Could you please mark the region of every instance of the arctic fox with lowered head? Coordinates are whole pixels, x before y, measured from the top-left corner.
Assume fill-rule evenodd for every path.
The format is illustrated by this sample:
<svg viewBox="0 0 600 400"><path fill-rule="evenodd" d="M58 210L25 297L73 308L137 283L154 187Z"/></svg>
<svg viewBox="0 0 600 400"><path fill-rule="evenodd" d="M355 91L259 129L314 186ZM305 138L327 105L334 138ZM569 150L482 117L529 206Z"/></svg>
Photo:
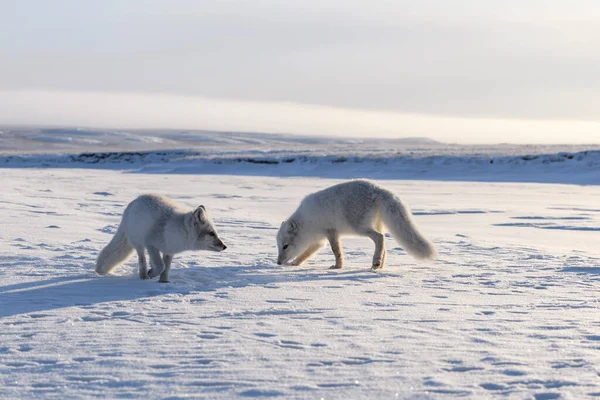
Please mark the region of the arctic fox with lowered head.
<svg viewBox="0 0 600 400"><path fill-rule="evenodd" d="M417 259L434 259L438 256L435 247L416 227L409 210L395 194L367 180L354 180L335 185L305 197L291 217L282 223L277 236L278 254L278 264L300 265L317 251L328 241L335 256L335 265L330 268L338 269L343 267L343 259L340 241L341 236L349 235L368 236L375 244L375 252L372 264L372 270L381 269L384 265L386 254L384 239L384 226L407 252Z"/></svg>
<svg viewBox="0 0 600 400"><path fill-rule="evenodd" d="M165 196L153 194L144 194L135 199L126 207L120 224L116 233L110 242L100 253L96 262L95 271L99 274L107 274L131 257L134 251L137 252L139 264L139 275L141 279L153 278L160 275L159 282L167 282L172 259L174 254L189 250L201 250L224 251L226 247L219 237L212 221L202 205L194 210L185 209ZM148 271L145 253L146 248L150 258L152 268Z"/></svg>

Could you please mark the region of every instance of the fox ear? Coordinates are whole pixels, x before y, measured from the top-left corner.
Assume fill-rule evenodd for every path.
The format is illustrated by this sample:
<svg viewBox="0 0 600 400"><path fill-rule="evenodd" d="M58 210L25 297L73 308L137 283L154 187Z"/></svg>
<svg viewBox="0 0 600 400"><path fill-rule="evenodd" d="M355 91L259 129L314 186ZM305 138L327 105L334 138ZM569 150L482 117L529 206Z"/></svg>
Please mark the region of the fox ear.
<svg viewBox="0 0 600 400"><path fill-rule="evenodd" d="M200 205L194 212L195 217L201 222L205 220L205 215L206 211L203 205Z"/></svg>
<svg viewBox="0 0 600 400"><path fill-rule="evenodd" d="M289 223L290 230L296 230L298 227L298 222L295 220L291 219L290 218Z"/></svg>

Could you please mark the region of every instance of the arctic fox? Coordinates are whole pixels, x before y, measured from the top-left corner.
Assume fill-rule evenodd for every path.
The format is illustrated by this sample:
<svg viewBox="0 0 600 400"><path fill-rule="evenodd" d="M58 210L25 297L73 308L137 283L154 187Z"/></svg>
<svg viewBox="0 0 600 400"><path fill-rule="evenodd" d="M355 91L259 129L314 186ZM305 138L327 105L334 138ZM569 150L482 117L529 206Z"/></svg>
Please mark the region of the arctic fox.
<svg viewBox="0 0 600 400"><path fill-rule="evenodd" d="M203 250L222 251L227 248L218 236L214 226L205 209L202 205L194 210L187 210L165 196L153 194L144 194L135 199L126 207L120 224L116 233L110 242L100 253L96 262L95 271L99 274L107 274L130 257L135 250L138 256L139 266L139 275L141 279L153 278L160 275L159 282L167 282L172 259L174 254L189 250ZM152 268L148 271L145 254L147 248Z"/></svg>
<svg viewBox="0 0 600 400"><path fill-rule="evenodd" d="M339 269L343 267L343 259L339 237L346 235L368 236L376 245L371 269L376 270L384 266L386 254L383 231L384 225L405 250L414 257L420 259L434 259L438 256L434 245L417 230L409 210L395 194L367 180L353 180L332 186L321 191L311 194L304 198L298 208L290 218L282 223L277 236L278 254L277 264L300 265L317 251L328 241L335 256L335 264L331 269Z"/></svg>

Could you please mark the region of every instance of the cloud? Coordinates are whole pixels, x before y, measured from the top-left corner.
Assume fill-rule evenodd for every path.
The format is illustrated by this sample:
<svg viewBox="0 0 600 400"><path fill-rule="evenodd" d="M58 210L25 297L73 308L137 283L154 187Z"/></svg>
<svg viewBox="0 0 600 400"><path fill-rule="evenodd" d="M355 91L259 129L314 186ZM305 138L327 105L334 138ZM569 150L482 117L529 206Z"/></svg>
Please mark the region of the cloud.
<svg viewBox="0 0 600 400"><path fill-rule="evenodd" d="M573 3L556 0L508 0L503 2L426 0L328 1L304 0L247 2L234 0L222 2L185 0L132 2L59 0L45 3L28 1L5 2L0 5L0 33L11 40L1 41L0 90L51 90L58 91L160 93L263 102L288 102L356 109L459 117L576 120L600 121L600 5L594 0L583 0Z"/></svg>

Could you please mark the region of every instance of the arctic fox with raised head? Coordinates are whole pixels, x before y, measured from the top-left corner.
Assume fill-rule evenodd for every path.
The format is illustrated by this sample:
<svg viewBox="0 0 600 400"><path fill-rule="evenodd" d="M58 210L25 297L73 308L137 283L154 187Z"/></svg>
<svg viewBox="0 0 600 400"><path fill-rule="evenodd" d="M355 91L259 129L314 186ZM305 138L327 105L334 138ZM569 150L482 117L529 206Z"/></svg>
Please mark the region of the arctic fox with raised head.
<svg viewBox="0 0 600 400"><path fill-rule="evenodd" d="M204 206L200 206L194 210L186 209L165 196L153 194L144 194L132 201L126 208L117 231L111 241L100 253L96 262L95 271L99 274L107 274L131 257L134 251L137 252L139 264L139 275L141 279L153 278L160 275L159 282L167 282L172 259L174 254L189 250L201 250L224 251L226 247L219 237L212 221L209 217ZM148 270L144 250L148 251L152 268Z"/></svg>
<svg viewBox="0 0 600 400"><path fill-rule="evenodd" d="M386 254L384 239L384 226L405 250L417 259L434 259L438 256L435 247L425 236L418 231L408 207L393 193L367 180L354 180L335 185L305 197L291 217L282 223L277 236L278 254L278 264L300 265L317 251L328 241L335 256L335 264L332 269L343 268L343 259L340 241L341 236L349 235L368 236L375 244L375 252L372 264L372 270L381 269L384 265Z"/></svg>

